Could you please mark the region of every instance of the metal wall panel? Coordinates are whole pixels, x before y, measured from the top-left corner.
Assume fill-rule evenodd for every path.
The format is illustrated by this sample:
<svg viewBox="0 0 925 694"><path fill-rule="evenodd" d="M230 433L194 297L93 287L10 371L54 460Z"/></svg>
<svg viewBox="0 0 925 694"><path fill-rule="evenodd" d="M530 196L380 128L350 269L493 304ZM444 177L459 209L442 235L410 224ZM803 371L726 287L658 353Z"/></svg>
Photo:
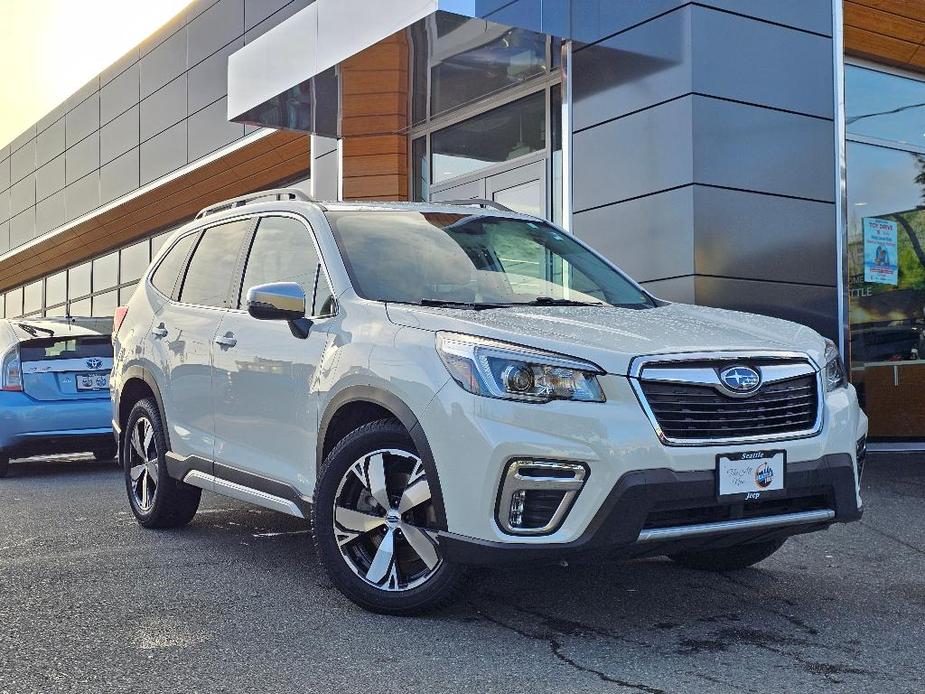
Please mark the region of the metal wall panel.
<svg viewBox="0 0 925 694"><path fill-rule="evenodd" d="M244 7L243 0L220 0L189 22L188 29L188 65L194 65L199 62L244 33Z"/></svg>
<svg viewBox="0 0 925 694"><path fill-rule="evenodd" d="M38 202L35 208L35 216L36 234L43 234L66 222L65 194L63 190L60 191Z"/></svg>
<svg viewBox="0 0 925 694"><path fill-rule="evenodd" d="M140 183L143 185L186 164L187 160L187 121L182 121L145 142L141 144L140 155Z"/></svg>
<svg viewBox="0 0 925 694"><path fill-rule="evenodd" d="M692 274L687 276L644 282L642 284L644 288L658 298L668 301L692 304L696 303L695 288L695 278Z"/></svg>
<svg viewBox="0 0 925 694"><path fill-rule="evenodd" d="M103 166L100 170L100 200L101 204L107 203L139 187L139 148L135 147Z"/></svg>
<svg viewBox="0 0 925 694"><path fill-rule="evenodd" d="M70 185L65 188L65 196L67 219L70 221L90 211L99 206L99 172L95 171Z"/></svg>
<svg viewBox="0 0 925 694"><path fill-rule="evenodd" d="M12 216L10 199L11 195L9 188L7 190L0 192L0 221L7 221Z"/></svg>
<svg viewBox="0 0 925 694"><path fill-rule="evenodd" d="M99 168L99 133L95 132L68 149L65 154L66 160L66 183L69 184Z"/></svg>
<svg viewBox="0 0 925 694"><path fill-rule="evenodd" d="M11 215L16 215L35 205L35 181L34 174L29 174L27 177L16 183L10 188L10 197Z"/></svg>
<svg viewBox="0 0 925 694"><path fill-rule="evenodd" d="M239 37L223 48L191 69L188 74L188 113L192 114L227 94L227 64L229 55L244 46L243 38Z"/></svg>
<svg viewBox="0 0 925 694"><path fill-rule="evenodd" d="M4 159L0 159L0 191L8 190L11 183L11 159L9 156Z"/></svg>
<svg viewBox="0 0 925 694"><path fill-rule="evenodd" d="M100 117L101 123L107 123L138 103L140 96L140 80L139 65L135 62L110 82L101 88L100 95Z"/></svg>
<svg viewBox="0 0 925 694"><path fill-rule="evenodd" d="M227 144L243 136L244 125L223 121L222 116L227 113L227 102L224 98L188 117L188 157L190 161L214 151Z"/></svg>
<svg viewBox="0 0 925 694"><path fill-rule="evenodd" d="M61 118L39 133L36 138L35 151L36 166L40 167L47 163L60 154L65 148L65 118Z"/></svg>
<svg viewBox="0 0 925 694"><path fill-rule="evenodd" d="M99 99L98 94L93 94L70 110L66 116L66 145L69 147L84 139L90 134L98 130L100 124Z"/></svg>
<svg viewBox="0 0 925 694"><path fill-rule="evenodd" d="M62 190L65 186L65 155L61 154L37 170L35 177L36 199L40 201L52 194Z"/></svg>
<svg viewBox="0 0 925 694"><path fill-rule="evenodd" d="M573 218L573 232L580 238L605 255L639 282L694 274L694 204L692 187L687 186L679 189L651 195L639 199L575 214Z"/></svg>
<svg viewBox="0 0 925 694"><path fill-rule="evenodd" d="M10 148L10 153L15 152L36 136L36 126L33 124L22 133L11 141L9 146Z"/></svg>
<svg viewBox="0 0 925 694"><path fill-rule="evenodd" d="M13 184L19 181L29 174L33 173L35 169L35 139L29 139L19 148L12 152L10 159L10 179Z"/></svg>
<svg viewBox="0 0 925 694"><path fill-rule="evenodd" d="M26 243L35 237L35 207L30 207L25 211L11 219L9 223L10 227L10 242L12 247Z"/></svg>
<svg viewBox="0 0 925 694"><path fill-rule="evenodd" d="M693 161L691 136L692 110L691 97L684 97L575 134L573 140L574 165L573 172L573 193L574 209L578 211L688 184L693 180Z"/></svg>
<svg viewBox="0 0 925 694"><path fill-rule="evenodd" d="M140 107L140 138L142 142L163 131L185 118L187 114L187 75L184 73L142 101Z"/></svg>
<svg viewBox="0 0 925 694"><path fill-rule="evenodd" d="M10 247L10 233L9 229L10 225L8 221L0 223L0 253L6 252Z"/></svg>
<svg viewBox="0 0 925 694"><path fill-rule="evenodd" d="M131 148L137 147L140 141L139 136L139 107L136 105L104 126L100 132L100 164L104 165Z"/></svg>
<svg viewBox="0 0 925 694"><path fill-rule="evenodd" d="M834 125L831 121L714 99L695 96L693 102L694 181L701 183L827 201L834 201Z"/></svg>
<svg viewBox="0 0 925 694"><path fill-rule="evenodd" d="M184 26L141 58L139 66L140 74L140 98L145 98L184 72L187 68L187 40L186 27Z"/></svg>
<svg viewBox="0 0 925 694"><path fill-rule="evenodd" d="M732 12L752 17L830 36L832 32L832 7L831 0L699 0L701 4L710 5Z"/></svg>

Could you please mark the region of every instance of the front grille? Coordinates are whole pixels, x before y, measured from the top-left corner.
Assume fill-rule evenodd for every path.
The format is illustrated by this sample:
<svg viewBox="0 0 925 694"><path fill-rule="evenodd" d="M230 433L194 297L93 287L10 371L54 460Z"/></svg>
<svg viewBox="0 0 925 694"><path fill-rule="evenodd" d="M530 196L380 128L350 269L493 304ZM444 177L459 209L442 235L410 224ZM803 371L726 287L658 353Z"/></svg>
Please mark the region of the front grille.
<svg viewBox="0 0 925 694"><path fill-rule="evenodd" d="M826 494L801 497L784 498L745 503L741 502L708 506L701 506L686 508L655 509L648 514L643 529L651 529L675 527L779 515L831 508L831 501Z"/></svg>
<svg viewBox="0 0 925 694"><path fill-rule="evenodd" d="M816 422L819 404L816 376L811 374L763 385L751 397L737 398L724 395L711 386L648 381L643 374L640 384L648 404L664 435L670 439L726 440L766 435L772 436L813 430Z"/></svg>

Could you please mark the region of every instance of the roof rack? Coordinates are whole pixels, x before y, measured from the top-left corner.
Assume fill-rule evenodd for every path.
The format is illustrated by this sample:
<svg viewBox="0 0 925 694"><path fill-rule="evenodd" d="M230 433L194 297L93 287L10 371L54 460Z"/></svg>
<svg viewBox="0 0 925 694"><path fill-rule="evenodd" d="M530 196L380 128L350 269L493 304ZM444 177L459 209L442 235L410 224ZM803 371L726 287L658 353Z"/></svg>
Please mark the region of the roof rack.
<svg viewBox="0 0 925 694"><path fill-rule="evenodd" d="M294 188L282 188L256 192L226 200L204 208L194 218L199 219L209 215L243 206L262 199L283 200L295 200L305 202L314 202L314 200L302 191Z"/></svg>
<svg viewBox="0 0 925 694"><path fill-rule="evenodd" d="M495 201L486 199L474 198L470 199L464 199L444 201L433 201L434 204L456 205L469 206L476 206L493 209L506 212L514 212L514 210Z"/></svg>

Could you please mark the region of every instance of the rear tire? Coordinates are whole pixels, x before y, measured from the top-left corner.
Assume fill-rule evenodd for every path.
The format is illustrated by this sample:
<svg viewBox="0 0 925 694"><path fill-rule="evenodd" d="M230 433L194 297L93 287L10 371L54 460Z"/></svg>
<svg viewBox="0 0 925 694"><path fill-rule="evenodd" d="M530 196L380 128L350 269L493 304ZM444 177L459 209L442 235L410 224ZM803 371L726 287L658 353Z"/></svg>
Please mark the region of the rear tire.
<svg viewBox="0 0 925 694"><path fill-rule="evenodd" d="M188 524L194 516L200 503L201 489L171 478L167 470L165 455L168 449L165 432L156 402L149 398L136 403L130 413L120 449L130 507L138 522L146 528L173 528Z"/></svg>
<svg viewBox="0 0 925 694"><path fill-rule="evenodd" d="M463 591L466 574L462 568L443 559L436 537L437 530L429 479L409 434L396 419L383 419L359 427L338 443L326 458L319 473L312 510L312 527L318 557L329 578L346 597L366 610L389 615L411 615L435 609L457 599Z"/></svg>
<svg viewBox="0 0 925 694"><path fill-rule="evenodd" d="M9 458L6 455L0 456L0 478L4 478L7 476L9 468Z"/></svg>
<svg viewBox="0 0 925 694"><path fill-rule="evenodd" d="M739 545L720 549L681 553L669 555L670 559L687 568L703 571L716 572L736 571L750 567L766 559L776 552L784 544L785 540L773 540L764 542Z"/></svg>

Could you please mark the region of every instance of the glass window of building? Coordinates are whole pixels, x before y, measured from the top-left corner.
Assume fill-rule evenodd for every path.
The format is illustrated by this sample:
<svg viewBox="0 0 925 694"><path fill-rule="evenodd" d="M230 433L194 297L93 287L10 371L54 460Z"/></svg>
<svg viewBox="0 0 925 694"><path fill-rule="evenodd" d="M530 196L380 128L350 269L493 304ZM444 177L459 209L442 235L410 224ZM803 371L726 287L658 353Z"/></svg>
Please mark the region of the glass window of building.
<svg viewBox="0 0 925 694"><path fill-rule="evenodd" d="M118 285L119 257L118 252L114 252L93 260L92 265L92 286L94 292L110 288Z"/></svg>
<svg viewBox="0 0 925 694"><path fill-rule="evenodd" d="M89 297L69 304L68 311L68 315L83 317L91 316L91 301Z"/></svg>
<svg viewBox="0 0 925 694"><path fill-rule="evenodd" d="M493 165L509 161L525 155L544 150L546 146L546 99L544 90L433 133L431 141L432 151L432 182L436 183L475 172Z"/></svg>
<svg viewBox="0 0 925 694"><path fill-rule="evenodd" d="M848 133L847 166L848 197L847 246L849 277L850 368L852 379L870 419L870 437L875 440L925 439L925 392L921 387L925 373L925 164L925 82L890 73L850 66L846 76L846 108Z"/></svg>
<svg viewBox="0 0 925 694"><path fill-rule="evenodd" d="M120 252L120 262L119 283L122 284L139 279L144 273L147 268L150 261L149 252L149 240L145 240L124 248Z"/></svg>
<svg viewBox="0 0 925 694"><path fill-rule="evenodd" d="M131 298L139 283L136 283L119 288L119 306L125 306Z"/></svg>
<svg viewBox="0 0 925 694"><path fill-rule="evenodd" d="M65 302L67 298L67 273L63 271L50 276L46 280L46 306L54 306Z"/></svg>
<svg viewBox="0 0 925 694"><path fill-rule="evenodd" d="M76 299L91 293L91 267L90 263L85 263L68 269L68 299Z"/></svg>
<svg viewBox="0 0 925 694"><path fill-rule="evenodd" d="M118 292L115 290L96 294L92 298L91 316L95 317L110 317L114 315L118 302Z"/></svg>
<svg viewBox="0 0 925 694"><path fill-rule="evenodd" d="M67 307L66 303L61 305L57 306L46 309L45 314L48 317L61 317L67 315Z"/></svg>
<svg viewBox="0 0 925 694"><path fill-rule="evenodd" d="M171 232L166 232L151 238L150 242L151 246L151 257L153 260L170 236Z"/></svg>
<svg viewBox="0 0 925 694"><path fill-rule="evenodd" d="M6 312L6 317L11 318L19 317L23 315L23 288L19 287L10 291L6 294L6 300L5 304Z"/></svg>
<svg viewBox="0 0 925 694"><path fill-rule="evenodd" d="M43 282L40 280L26 285L23 291L23 302L24 300L23 313L29 315L41 311L43 304L42 288Z"/></svg>

